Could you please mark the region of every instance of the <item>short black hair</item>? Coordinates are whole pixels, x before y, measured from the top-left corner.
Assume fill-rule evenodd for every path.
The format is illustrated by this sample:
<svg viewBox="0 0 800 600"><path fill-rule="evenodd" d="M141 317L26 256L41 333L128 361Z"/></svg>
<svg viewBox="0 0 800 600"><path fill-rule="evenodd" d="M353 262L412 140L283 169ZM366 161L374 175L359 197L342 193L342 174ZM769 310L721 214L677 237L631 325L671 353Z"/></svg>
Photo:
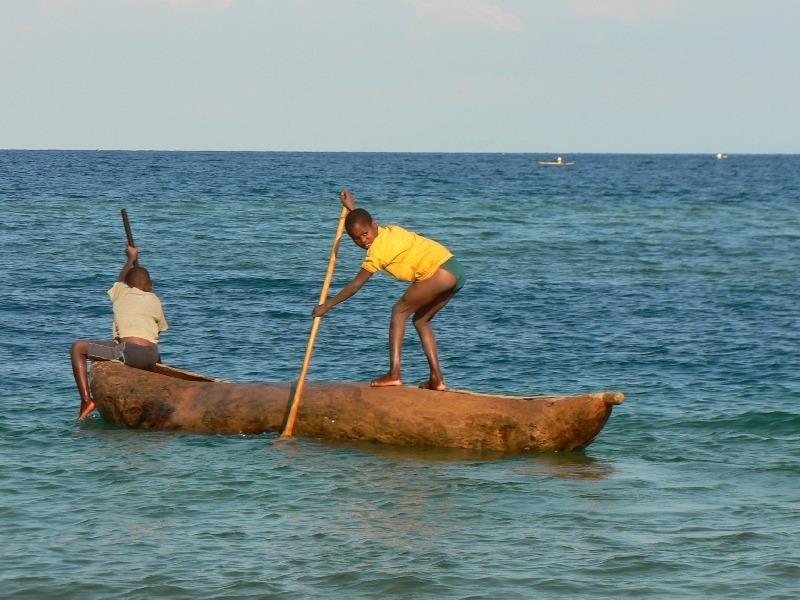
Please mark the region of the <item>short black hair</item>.
<svg viewBox="0 0 800 600"><path fill-rule="evenodd" d="M370 213L364 209L360 208L355 208L347 214L345 221L345 228L349 231L351 227L357 224L361 224L368 225L372 223L373 219Z"/></svg>
<svg viewBox="0 0 800 600"><path fill-rule="evenodd" d="M144 267L136 266L129 270L125 277L125 283L129 286L138 288L144 290L144 288L151 284L149 273Z"/></svg>

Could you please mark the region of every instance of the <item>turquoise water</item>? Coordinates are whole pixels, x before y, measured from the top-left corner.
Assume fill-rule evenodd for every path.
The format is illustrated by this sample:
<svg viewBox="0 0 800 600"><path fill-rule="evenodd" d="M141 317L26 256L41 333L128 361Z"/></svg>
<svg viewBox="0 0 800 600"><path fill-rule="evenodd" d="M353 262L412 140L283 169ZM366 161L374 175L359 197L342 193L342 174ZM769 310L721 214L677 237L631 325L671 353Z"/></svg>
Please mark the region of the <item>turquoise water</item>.
<svg viewBox="0 0 800 600"><path fill-rule="evenodd" d="M206 598L407 597L422 598L640 597L791 598L800 596L800 283L800 156L734 156L723 162L708 156L577 155L571 169L539 168L534 155L77 152L4 152L0 152L0 280L3 292L0 332L0 596L15 598ZM434 321L448 385L490 392L541 394L620 389L627 394L597 441L581 454L507 455L439 449L413 449L299 439L277 443L274 435L221 437L120 430L95 417L77 424L78 399L66 355L73 339L110 335L110 308L105 295L123 262L124 236L118 209L125 207L172 326L161 342L166 362L234 380L290 380L297 377L339 210L336 191L346 184L382 224L399 223L451 247L469 272L467 286ZM314 380L369 379L385 371L388 310L405 286L381 275L323 320L309 377ZM411 327L404 353L405 380L414 383L428 376L424 357ZM363 251L343 242L333 288L338 289L357 271Z"/></svg>

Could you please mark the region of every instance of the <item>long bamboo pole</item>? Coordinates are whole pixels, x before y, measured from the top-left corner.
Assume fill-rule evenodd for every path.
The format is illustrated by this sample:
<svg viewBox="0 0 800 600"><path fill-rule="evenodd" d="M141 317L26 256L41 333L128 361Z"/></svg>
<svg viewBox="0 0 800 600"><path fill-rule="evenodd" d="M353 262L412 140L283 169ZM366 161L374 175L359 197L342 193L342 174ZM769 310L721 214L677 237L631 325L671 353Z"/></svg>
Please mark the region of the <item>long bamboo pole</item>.
<svg viewBox="0 0 800 600"><path fill-rule="evenodd" d="M316 337L322 317L315 317L312 326L301 371L297 382L290 410L282 436L287 437L292 437L296 418L299 409L306 376L311 360ZM335 237L329 260L328 268L325 277L318 304L325 303L334 271L338 247L344 228L345 217L350 210L344 205L340 214Z"/></svg>

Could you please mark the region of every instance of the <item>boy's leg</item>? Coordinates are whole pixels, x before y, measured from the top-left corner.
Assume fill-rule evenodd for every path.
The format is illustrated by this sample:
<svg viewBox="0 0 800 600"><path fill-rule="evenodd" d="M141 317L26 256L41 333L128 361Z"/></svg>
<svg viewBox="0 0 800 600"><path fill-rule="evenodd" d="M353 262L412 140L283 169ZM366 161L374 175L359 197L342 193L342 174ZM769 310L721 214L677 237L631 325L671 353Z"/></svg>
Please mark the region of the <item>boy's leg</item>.
<svg viewBox="0 0 800 600"><path fill-rule="evenodd" d="M429 363L430 371L429 380L421 383L418 387L436 390L442 390L446 388L440 368L436 340L430 321L450 300L456 293L451 289L441 294L432 302L420 308L414 313L413 322L421 341L425 355Z"/></svg>
<svg viewBox="0 0 800 600"><path fill-rule="evenodd" d="M412 313L433 302L442 294L453 289L456 283L456 277L449 271L439 268L433 276L426 280L413 283L393 307L389 331L390 368L388 373L372 381L372 386L393 386L402 384L401 373L401 357L402 343L407 319Z"/></svg>
<svg viewBox="0 0 800 600"><path fill-rule="evenodd" d="M81 398L80 410L78 419L81 420L94 410L95 406L90 394L89 388L87 363L88 355L88 340L78 340L72 346L70 351L73 375Z"/></svg>
<svg viewBox="0 0 800 600"><path fill-rule="evenodd" d="M117 360L121 358L125 343L119 343L114 341L94 340L77 340L71 348L71 357L73 374L81 397L81 405L78 420L85 419L95 408L95 404L90 394L87 362L89 358L94 361L107 360Z"/></svg>

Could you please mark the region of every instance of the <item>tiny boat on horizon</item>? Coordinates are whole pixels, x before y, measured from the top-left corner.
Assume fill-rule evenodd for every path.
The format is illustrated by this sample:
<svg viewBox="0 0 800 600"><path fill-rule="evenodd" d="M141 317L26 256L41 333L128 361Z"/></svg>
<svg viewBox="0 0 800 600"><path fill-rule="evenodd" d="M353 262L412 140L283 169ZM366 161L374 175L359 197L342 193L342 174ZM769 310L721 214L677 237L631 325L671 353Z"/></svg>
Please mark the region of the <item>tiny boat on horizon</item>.
<svg viewBox="0 0 800 600"><path fill-rule="evenodd" d="M357 440L409 446L431 446L515 452L535 451L548 452L569 451L585 448L598 436L615 406L624 402L622 392L608 391L568 396L513 396L484 394L458 390L433 391L409 386L371 387L368 383L348 382L307 382L294 431L295 435L343 440ZM294 391L295 383L236 383L224 381L164 365L157 365L155 373L136 369L118 362L96 362L92 368L91 391L98 410L105 420L123 427L214 434L253 434L283 431Z"/></svg>
<svg viewBox="0 0 800 600"><path fill-rule="evenodd" d="M545 166L571 166L576 163L573 161L566 162L562 156L558 156L553 160L548 161L546 160L542 160L538 161L540 165Z"/></svg>

